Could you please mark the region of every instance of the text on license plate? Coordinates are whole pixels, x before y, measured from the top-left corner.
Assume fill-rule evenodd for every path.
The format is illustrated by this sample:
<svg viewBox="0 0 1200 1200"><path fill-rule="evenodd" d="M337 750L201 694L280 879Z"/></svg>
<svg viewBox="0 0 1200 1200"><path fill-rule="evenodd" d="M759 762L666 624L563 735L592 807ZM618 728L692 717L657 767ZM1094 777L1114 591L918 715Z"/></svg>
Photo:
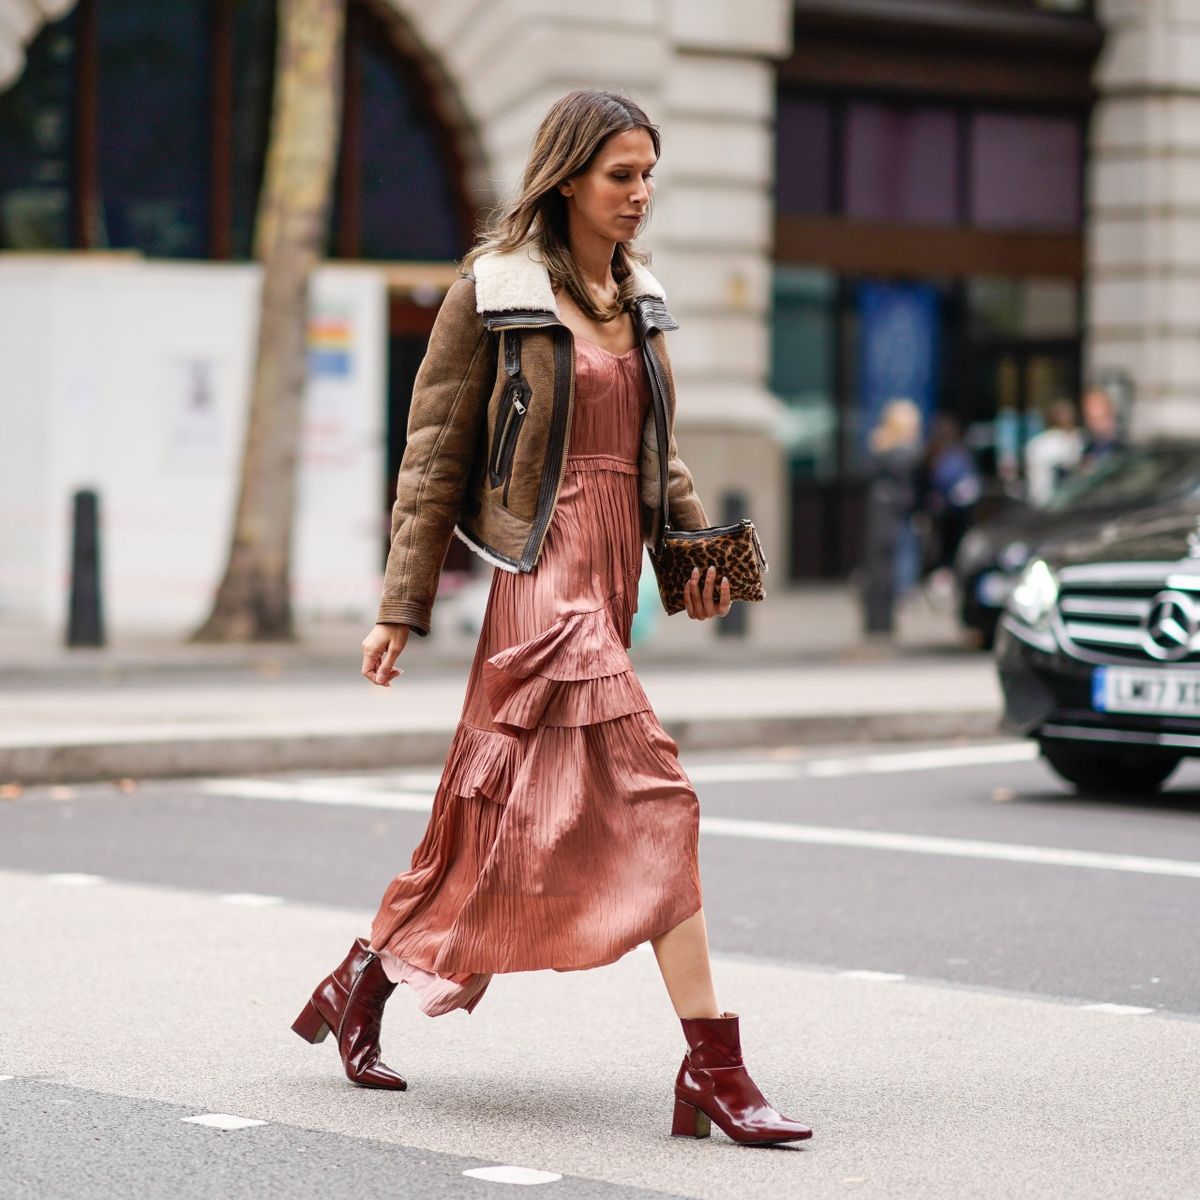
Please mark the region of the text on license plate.
<svg viewBox="0 0 1200 1200"><path fill-rule="evenodd" d="M1171 670L1167 669L1149 671L1123 667L1097 667L1093 673L1092 688L1092 707L1099 711L1191 715L1200 716L1200 671Z"/></svg>

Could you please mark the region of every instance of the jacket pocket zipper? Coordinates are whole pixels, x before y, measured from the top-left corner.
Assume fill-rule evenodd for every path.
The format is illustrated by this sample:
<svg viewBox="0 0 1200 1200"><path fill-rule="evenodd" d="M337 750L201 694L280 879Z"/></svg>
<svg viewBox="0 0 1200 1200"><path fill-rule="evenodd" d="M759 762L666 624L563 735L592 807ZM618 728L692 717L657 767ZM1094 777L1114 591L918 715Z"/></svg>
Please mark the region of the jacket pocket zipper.
<svg viewBox="0 0 1200 1200"><path fill-rule="evenodd" d="M491 481L493 486L504 484L503 501L506 505L516 443L527 410L525 386L520 383L514 383L509 390L508 398L496 444L491 472Z"/></svg>

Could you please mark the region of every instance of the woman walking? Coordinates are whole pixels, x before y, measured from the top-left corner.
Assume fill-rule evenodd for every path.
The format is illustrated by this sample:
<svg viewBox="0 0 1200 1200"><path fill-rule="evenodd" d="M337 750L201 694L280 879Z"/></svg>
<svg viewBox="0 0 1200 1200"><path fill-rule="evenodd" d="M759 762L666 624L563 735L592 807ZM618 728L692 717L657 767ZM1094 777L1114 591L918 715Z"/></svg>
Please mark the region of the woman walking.
<svg viewBox="0 0 1200 1200"><path fill-rule="evenodd" d="M335 1031L348 1078L363 1086L403 1089L406 1081L380 1061L379 1032L383 1004L400 981L412 986L429 1016L476 1007L495 973L544 969L579 970L609 963L650 940L688 1046L675 1086L674 1135L707 1136L711 1120L738 1142L765 1144L809 1138L811 1131L773 1109L742 1064L737 1016L718 1008L712 982L697 863L698 803L671 740L656 718L627 656L644 544L655 546L668 519L676 528L703 529L708 521L672 437L676 393L662 333L675 328L661 287L630 244L648 215L660 135L637 105L610 92L576 91L554 103L535 137L520 193L468 256L439 313L414 390L378 623L363 643L363 675L388 687L410 633L427 636L440 567L452 530L496 569L462 712L423 838L408 869L388 886L370 932L315 992L293 1027L311 1042ZM686 585L687 615L706 620L730 611L729 586L710 571Z"/></svg>

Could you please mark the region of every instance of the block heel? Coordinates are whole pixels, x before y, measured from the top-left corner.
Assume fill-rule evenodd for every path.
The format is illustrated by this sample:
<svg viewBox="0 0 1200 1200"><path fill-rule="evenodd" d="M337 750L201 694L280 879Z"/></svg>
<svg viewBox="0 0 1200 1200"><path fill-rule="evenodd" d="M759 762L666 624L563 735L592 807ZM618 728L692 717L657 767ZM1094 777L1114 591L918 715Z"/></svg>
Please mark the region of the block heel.
<svg viewBox="0 0 1200 1200"><path fill-rule="evenodd" d="M330 1027L310 1000L292 1025L293 1031L310 1044L317 1044L323 1041L330 1032Z"/></svg>
<svg viewBox="0 0 1200 1200"><path fill-rule="evenodd" d="M676 1098L674 1109L673 1123L671 1132L672 1136L703 1138L709 1137L711 1132L711 1122L709 1117L698 1109Z"/></svg>

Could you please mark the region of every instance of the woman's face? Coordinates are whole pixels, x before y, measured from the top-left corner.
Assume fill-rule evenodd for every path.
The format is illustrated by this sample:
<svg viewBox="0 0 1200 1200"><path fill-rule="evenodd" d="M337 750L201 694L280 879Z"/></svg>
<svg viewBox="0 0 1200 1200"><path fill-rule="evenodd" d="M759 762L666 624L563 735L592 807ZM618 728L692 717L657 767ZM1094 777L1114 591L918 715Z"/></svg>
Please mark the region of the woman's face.
<svg viewBox="0 0 1200 1200"><path fill-rule="evenodd" d="M559 190L567 199L573 233L586 231L613 242L627 242L634 238L645 217L653 187L651 171L656 161L653 144L648 131L639 128L612 135L604 142L587 171L560 185Z"/></svg>

